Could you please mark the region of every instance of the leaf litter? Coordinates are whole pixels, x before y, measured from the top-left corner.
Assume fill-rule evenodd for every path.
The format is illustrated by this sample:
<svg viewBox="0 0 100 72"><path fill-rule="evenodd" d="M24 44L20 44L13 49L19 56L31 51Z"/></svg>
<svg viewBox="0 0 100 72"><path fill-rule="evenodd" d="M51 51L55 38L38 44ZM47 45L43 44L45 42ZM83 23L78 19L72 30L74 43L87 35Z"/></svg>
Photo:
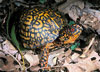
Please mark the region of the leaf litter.
<svg viewBox="0 0 100 72"><path fill-rule="evenodd" d="M93 5L87 2L85 4L84 1L80 0L68 0L68 1L58 6L58 10L63 13L66 14L68 14L71 19L76 22L79 17L80 20L78 22L84 27L86 31L83 31L87 34L90 34L90 36L85 36L83 33L79 38L79 40L84 41L80 44L83 45L86 43L86 46L85 46L81 48L80 46L74 50L72 50L68 47L70 46L63 46L63 48L53 51L50 52L49 55L48 65L51 66L51 70L54 70L56 72L92 72L96 70L100 70L100 43L99 39L100 31L100 12L99 10L91 9L94 5ZM21 72L20 68L22 68L22 61L21 56L19 52L15 47L10 41L10 40L6 38L4 34L3 36L1 31L0 36L0 71L8 71ZM23 51L23 53L25 61L26 72L37 72L40 68L39 66L40 54L36 54L31 50L27 50L29 51ZM3 3L5 1L1 0L0 3L3 5L0 5L0 9L2 7L4 8L2 12L0 10L0 14L2 14L3 18L3 19L0 17L1 20L0 20L3 25L5 24L6 20L7 12L4 11L6 11L5 6ZM20 3L20 0L14 0L15 5L22 6L24 6L23 2L26 3L26 1L22 0L21 1ZM89 29L93 30L92 31L92 35L91 32L89 33ZM61 1L62 2L63 0L58 1L56 0L57 2L57 3ZM8 4L11 4L9 1ZM17 1L17 3L15 2ZM5 41L4 39L5 38Z"/></svg>

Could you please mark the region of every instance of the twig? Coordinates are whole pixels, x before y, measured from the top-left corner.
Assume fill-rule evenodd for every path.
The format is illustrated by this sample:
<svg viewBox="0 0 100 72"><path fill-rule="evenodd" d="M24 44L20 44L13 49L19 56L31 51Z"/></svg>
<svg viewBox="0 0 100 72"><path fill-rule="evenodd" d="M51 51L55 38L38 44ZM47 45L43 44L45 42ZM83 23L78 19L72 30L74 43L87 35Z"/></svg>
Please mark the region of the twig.
<svg viewBox="0 0 100 72"><path fill-rule="evenodd" d="M15 60L16 60L21 68L22 70L22 65L21 64L17 59L17 58L13 56L13 55L8 52L9 55Z"/></svg>
<svg viewBox="0 0 100 72"><path fill-rule="evenodd" d="M86 49L80 57L84 58L85 56L86 58L86 54L92 45L95 39L95 37L93 37L90 43L86 48Z"/></svg>

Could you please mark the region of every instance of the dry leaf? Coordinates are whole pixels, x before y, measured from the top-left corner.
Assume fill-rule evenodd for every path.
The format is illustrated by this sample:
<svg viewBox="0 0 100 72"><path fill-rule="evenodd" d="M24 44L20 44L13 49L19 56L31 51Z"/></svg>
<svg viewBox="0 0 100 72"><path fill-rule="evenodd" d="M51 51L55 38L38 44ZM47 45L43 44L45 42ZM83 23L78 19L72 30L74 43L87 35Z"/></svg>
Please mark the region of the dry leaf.
<svg viewBox="0 0 100 72"><path fill-rule="evenodd" d="M71 56L71 58L74 62L80 55L81 54L75 53Z"/></svg>
<svg viewBox="0 0 100 72"><path fill-rule="evenodd" d="M11 41L5 40L2 44L2 49L7 55L8 53L8 52L13 55L17 53L19 51L16 49L15 48L10 42Z"/></svg>
<svg viewBox="0 0 100 72"><path fill-rule="evenodd" d="M81 13L80 9L83 9L84 7L84 2L80 0L68 0L68 1L58 7L58 10L64 13L64 14L68 14L70 17L71 18L75 21L77 20L78 17L79 19L79 16Z"/></svg>
<svg viewBox="0 0 100 72"><path fill-rule="evenodd" d="M56 64L58 56L64 52L62 51L63 52L59 52L58 51L62 50L61 49L57 51L58 53L57 54L54 50L55 53L53 53L49 54L48 63L48 65L53 66Z"/></svg>
<svg viewBox="0 0 100 72"><path fill-rule="evenodd" d="M31 53L27 52L24 56L26 60L30 63L30 67L33 66L37 65L38 63L39 65L39 60L38 55L35 55Z"/></svg>
<svg viewBox="0 0 100 72"><path fill-rule="evenodd" d="M37 71L41 68L38 66L32 66L31 68L30 66L30 71L33 72L39 72Z"/></svg>
<svg viewBox="0 0 100 72"><path fill-rule="evenodd" d="M65 63L63 66L67 67L68 71L71 72L85 72L83 70L79 68L76 64L68 64L66 60Z"/></svg>
<svg viewBox="0 0 100 72"><path fill-rule="evenodd" d="M100 56L94 51L92 51L88 57L84 59L78 58L77 59L77 63L73 64L72 63L68 63L66 59L65 62L63 66L67 67L69 71L70 72L90 72L97 69L100 69L100 63L99 59L100 61ZM91 60L94 56L95 58L95 60Z"/></svg>
<svg viewBox="0 0 100 72"><path fill-rule="evenodd" d="M0 55L0 70L5 71L10 71L15 70L14 59L10 56Z"/></svg>

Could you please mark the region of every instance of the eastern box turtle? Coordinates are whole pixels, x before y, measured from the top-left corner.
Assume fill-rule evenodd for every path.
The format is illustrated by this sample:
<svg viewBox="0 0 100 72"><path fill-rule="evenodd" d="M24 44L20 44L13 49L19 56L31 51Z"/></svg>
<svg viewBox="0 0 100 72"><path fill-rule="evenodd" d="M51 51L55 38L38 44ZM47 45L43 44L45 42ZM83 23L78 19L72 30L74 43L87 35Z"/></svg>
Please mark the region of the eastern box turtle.
<svg viewBox="0 0 100 72"><path fill-rule="evenodd" d="M74 43L74 42L79 36L82 30L79 25L75 25L69 26L68 25L66 21L63 16L64 15L62 15L58 12L50 8L39 7L35 7L31 9L24 9L22 13L21 12L21 16L17 19L19 19L17 23L16 21L16 33L18 41L19 41L24 48L33 49L39 48L42 49L41 64L40 64L42 68L48 66L48 62L49 48L51 45L56 43L55 40L58 39L65 44L70 43Z"/></svg>

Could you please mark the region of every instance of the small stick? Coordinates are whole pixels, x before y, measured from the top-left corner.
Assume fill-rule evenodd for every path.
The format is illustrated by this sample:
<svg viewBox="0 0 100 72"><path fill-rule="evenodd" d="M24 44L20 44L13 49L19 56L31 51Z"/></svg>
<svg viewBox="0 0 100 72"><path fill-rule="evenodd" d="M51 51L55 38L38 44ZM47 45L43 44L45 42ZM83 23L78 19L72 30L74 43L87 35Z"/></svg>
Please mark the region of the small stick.
<svg viewBox="0 0 100 72"><path fill-rule="evenodd" d="M92 45L95 39L95 37L93 37L90 43L86 48L86 49L80 57L84 58L85 56L86 58L86 54Z"/></svg>

